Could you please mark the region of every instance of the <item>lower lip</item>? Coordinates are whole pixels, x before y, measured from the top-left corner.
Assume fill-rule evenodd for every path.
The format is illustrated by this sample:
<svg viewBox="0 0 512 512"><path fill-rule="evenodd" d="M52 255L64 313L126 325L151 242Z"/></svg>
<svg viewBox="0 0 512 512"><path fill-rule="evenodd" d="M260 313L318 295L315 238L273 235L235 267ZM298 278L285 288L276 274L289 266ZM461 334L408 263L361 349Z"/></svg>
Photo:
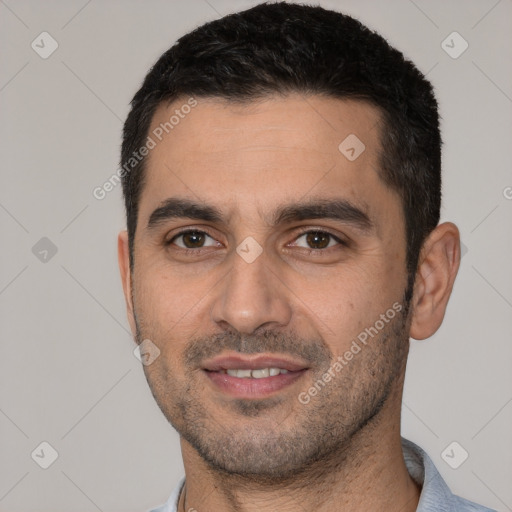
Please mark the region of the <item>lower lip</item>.
<svg viewBox="0 0 512 512"><path fill-rule="evenodd" d="M255 378L241 378L218 372L204 370L205 374L214 384L219 389L235 397L242 398L263 398L287 387L302 377L307 370L301 370L257 379Z"/></svg>

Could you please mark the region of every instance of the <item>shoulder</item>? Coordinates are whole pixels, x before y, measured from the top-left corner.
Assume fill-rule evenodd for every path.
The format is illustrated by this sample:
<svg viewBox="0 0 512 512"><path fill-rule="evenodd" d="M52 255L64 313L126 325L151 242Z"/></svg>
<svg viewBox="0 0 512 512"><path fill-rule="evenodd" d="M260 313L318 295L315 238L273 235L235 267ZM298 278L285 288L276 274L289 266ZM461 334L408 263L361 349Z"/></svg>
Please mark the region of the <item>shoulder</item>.
<svg viewBox="0 0 512 512"><path fill-rule="evenodd" d="M496 512L496 511L470 501L455 495L453 496L454 506L454 512Z"/></svg>
<svg viewBox="0 0 512 512"><path fill-rule="evenodd" d="M418 505L417 512L497 512L493 510L477 504L453 494L430 458L420 447L408 440L402 438L402 444L404 460L410 475L421 489L420 499Z"/></svg>
<svg viewBox="0 0 512 512"><path fill-rule="evenodd" d="M147 512L177 512L177 508L181 491L185 482L185 477L182 477L172 492L167 502L159 507L151 509Z"/></svg>

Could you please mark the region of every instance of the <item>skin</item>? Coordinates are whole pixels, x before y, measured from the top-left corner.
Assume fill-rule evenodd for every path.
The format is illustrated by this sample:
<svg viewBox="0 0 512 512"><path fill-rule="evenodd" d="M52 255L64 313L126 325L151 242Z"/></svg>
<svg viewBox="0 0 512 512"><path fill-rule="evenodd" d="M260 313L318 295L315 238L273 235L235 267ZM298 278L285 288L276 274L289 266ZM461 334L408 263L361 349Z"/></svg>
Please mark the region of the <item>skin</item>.
<svg viewBox="0 0 512 512"><path fill-rule="evenodd" d="M180 497L179 510L216 511L335 510L416 511L420 490L409 476L402 455L400 436L400 412L409 338L423 339L432 335L441 325L460 261L459 232L451 222L439 225L424 243L408 314L403 299L407 284L405 227L400 197L383 183L378 173L380 115L376 108L362 102L292 94L240 105L217 99L198 99L198 105L150 152L135 237L133 273L130 269L127 232L121 232L118 241L120 267L130 325L138 343L149 338L161 351L159 358L143 368L155 399L169 421L179 431L186 476L185 492ZM200 367L206 357L235 352L275 354L306 361L309 369L297 382L265 399L236 399L216 389ZM270 214L281 205L299 201L343 199L365 212L373 226L368 230L347 220L324 218L299 220L273 225ZM387 323L306 406L298 400L299 393L307 391L350 347L357 335L372 325L397 302L404 309ZM172 217L148 229L151 213L172 196L215 206L222 214L221 222ZM365 145L364 153L351 162L337 148L349 134L355 134ZM203 248L184 251L185 237L174 238L182 227L206 231ZM263 252L249 264L235 250L249 235L257 241ZM150 132L186 102L186 98L157 109ZM303 234L309 230L324 231L346 242L342 244L329 237L318 240Z"/></svg>

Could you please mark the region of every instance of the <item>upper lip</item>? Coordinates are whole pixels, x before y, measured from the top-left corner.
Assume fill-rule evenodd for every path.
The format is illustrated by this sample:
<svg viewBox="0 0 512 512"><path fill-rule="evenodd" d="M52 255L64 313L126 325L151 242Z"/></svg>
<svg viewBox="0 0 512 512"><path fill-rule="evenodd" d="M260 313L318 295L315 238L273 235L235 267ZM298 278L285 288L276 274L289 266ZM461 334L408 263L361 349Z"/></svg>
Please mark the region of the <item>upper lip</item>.
<svg viewBox="0 0 512 512"><path fill-rule="evenodd" d="M285 369L289 371L299 371L307 368L307 365L299 361L293 360L289 358L275 356L268 354L259 354L255 355L243 355L218 356L208 360L203 363L204 370L215 371L233 369L249 369L276 368Z"/></svg>

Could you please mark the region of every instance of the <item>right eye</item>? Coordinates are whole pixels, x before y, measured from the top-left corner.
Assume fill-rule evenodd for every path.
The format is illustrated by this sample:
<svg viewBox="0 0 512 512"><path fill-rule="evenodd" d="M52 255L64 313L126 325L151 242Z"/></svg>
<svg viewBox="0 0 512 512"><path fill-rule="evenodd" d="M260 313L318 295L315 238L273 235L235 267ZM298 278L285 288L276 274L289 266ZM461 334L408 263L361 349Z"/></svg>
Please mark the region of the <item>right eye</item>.
<svg viewBox="0 0 512 512"><path fill-rule="evenodd" d="M183 249L199 249L205 247L215 246L219 243L211 237L208 233L198 230L185 230L172 237L167 243L167 245L173 244Z"/></svg>

